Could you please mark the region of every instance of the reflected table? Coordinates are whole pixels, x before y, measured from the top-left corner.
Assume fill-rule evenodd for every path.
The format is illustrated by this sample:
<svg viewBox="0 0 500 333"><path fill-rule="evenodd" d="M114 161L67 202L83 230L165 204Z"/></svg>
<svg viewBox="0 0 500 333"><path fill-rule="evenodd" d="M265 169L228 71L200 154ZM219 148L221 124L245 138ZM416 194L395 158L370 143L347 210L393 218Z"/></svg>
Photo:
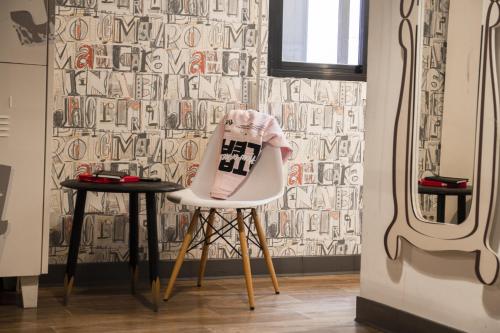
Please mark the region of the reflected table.
<svg viewBox="0 0 500 333"><path fill-rule="evenodd" d="M468 186L465 188L456 188L434 187L419 185L418 188L418 194L437 195L438 200L437 203L437 222L445 223L445 210L446 196L457 196L457 223L459 224L466 220L466 196L472 195L472 186Z"/></svg>
<svg viewBox="0 0 500 333"><path fill-rule="evenodd" d="M129 193L129 263L132 275L132 292L135 292L135 287L137 282L138 246L138 231L139 194L144 193L146 198L147 223L148 253L150 280L152 291L154 310L158 310L159 301L160 283L158 267L159 259L156 208L156 193L172 192L182 189L182 186L169 182L149 182L119 183L99 183L83 182L76 180L62 181L61 186L72 189L77 190L76 202L74 210L73 220L64 282L65 290L65 304L68 303L70 293L73 285L80 243L85 208L86 196L88 191L97 192L120 193Z"/></svg>

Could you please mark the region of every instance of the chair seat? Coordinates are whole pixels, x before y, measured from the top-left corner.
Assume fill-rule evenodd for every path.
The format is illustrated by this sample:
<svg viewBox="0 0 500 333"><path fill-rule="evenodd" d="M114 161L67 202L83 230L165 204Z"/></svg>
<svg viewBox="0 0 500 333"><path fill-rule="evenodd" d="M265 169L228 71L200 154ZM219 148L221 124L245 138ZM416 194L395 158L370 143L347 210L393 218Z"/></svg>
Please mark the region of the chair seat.
<svg viewBox="0 0 500 333"><path fill-rule="evenodd" d="M198 207L221 209L254 208L271 202L282 196L282 192L272 197L256 200L233 200L230 198L226 200L220 200L209 197L211 196L198 195L193 192L191 188L187 188L176 192L167 193L167 199L172 202L177 204L188 205Z"/></svg>

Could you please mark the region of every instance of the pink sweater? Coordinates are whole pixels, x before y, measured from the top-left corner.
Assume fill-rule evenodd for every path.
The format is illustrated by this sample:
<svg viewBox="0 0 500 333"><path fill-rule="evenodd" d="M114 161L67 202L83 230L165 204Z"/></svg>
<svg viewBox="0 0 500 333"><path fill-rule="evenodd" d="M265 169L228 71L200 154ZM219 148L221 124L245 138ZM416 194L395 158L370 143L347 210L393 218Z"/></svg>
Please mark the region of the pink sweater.
<svg viewBox="0 0 500 333"><path fill-rule="evenodd" d="M292 152L292 150L275 118L269 115L252 110L232 110L222 119L219 125L220 132L215 135L222 135L222 144L218 167L211 193L211 197L219 199L227 199L241 184L245 179L248 173L258 159L262 150L263 143L271 144L272 146L281 148L282 158L284 163Z"/></svg>

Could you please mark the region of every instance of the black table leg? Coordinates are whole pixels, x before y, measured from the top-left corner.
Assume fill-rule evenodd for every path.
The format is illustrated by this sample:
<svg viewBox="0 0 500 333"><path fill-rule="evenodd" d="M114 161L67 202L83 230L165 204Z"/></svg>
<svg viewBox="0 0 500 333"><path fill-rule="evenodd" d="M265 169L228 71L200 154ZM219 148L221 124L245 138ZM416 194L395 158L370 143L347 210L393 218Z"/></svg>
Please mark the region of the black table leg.
<svg viewBox="0 0 500 333"><path fill-rule="evenodd" d="M78 190L77 195L73 219L72 225L71 236L69 246L69 250L67 259L66 272L64 282L65 293L64 296L64 304L67 305L69 300L69 296L71 292L73 286L76 267L81 237L81 234L84 216L85 208L86 196L87 192L84 190Z"/></svg>
<svg viewBox="0 0 500 333"><path fill-rule="evenodd" d="M457 198L457 224L460 224L465 221L466 217L466 196L464 195L458 195Z"/></svg>
<svg viewBox="0 0 500 333"><path fill-rule="evenodd" d="M445 195L438 195L437 208L437 222L444 223L445 221L445 202L446 198Z"/></svg>
<svg viewBox="0 0 500 333"><path fill-rule="evenodd" d="M138 278L138 245L139 241L138 228L138 218L139 208L138 193L130 193L129 198L129 263L131 274L131 292L135 294Z"/></svg>
<svg viewBox="0 0 500 333"><path fill-rule="evenodd" d="M152 292L154 309L156 311L158 311L159 300L160 290L160 281L158 269L159 263L158 238L157 231L156 204L156 200L155 193L146 193L147 222L148 238L148 249L150 276L150 280Z"/></svg>

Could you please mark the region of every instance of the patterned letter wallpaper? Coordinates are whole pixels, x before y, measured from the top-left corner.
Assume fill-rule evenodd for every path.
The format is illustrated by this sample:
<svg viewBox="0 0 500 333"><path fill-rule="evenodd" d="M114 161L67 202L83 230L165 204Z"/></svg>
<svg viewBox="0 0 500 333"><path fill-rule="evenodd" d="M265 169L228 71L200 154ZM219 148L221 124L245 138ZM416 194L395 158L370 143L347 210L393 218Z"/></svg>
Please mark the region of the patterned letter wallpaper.
<svg viewBox="0 0 500 333"><path fill-rule="evenodd" d="M273 78L267 76L267 1L260 0L58 0L55 21L55 96L52 167L50 263L65 263L75 197L72 191L61 188L59 183L82 172L103 169L123 170L142 176L156 176L188 186L195 175L209 137L226 111L235 108L256 108L276 116L296 151L287 166L287 184L283 198L261 210L272 254L278 256L346 255L360 253L364 129L365 83ZM91 193L88 198L79 259L84 262L124 261L128 259L128 197L117 194ZM192 207L175 206L158 195L160 255L162 259L174 259L191 218ZM208 255L212 258L232 258L238 255L220 241L212 246ZM141 200L140 233L141 257L146 259L145 206ZM261 256L257 247L251 247L252 256ZM236 245L238 236L234 232L229 237ZM195 249L189 256L198 257L201 251Z"/></svg>
<svg viewBox="0 0 500 333"><path fill-rule="evenodd" d="M439 175L440 169L441 131L442 127L445 83L447 35L449 8L449 0L425 0L424 35L422 53L422 75L419 146L419 176L431 173ZM423 217L434 222L436 218L437 196L422 195L420 202Z"/></svg>

